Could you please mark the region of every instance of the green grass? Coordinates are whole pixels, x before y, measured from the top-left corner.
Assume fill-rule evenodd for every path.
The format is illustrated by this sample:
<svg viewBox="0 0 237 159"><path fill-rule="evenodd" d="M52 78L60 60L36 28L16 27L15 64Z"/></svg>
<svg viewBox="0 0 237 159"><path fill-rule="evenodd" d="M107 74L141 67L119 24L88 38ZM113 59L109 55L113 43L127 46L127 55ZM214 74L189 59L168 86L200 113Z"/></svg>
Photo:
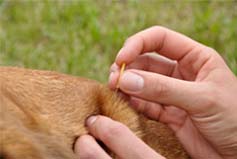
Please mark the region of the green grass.
<svg viewBox="0 0 237 159"><path fill-rule="evenodd" d="M113 61L118 51L127 37L141 30L154 25L162 25L183 33L194 39L214 48L223 56L234 73L237 74L237 1L205 1L199 2L195 1L191 2L185 1L160 1L156 0L136 1L111 1L107 0L97 1L88 0L74 1L47 1L33 0L35 1L24 0L20 1L0 0L0 65L6 65L23 66L28 68L54 70L70 74L88 77L104 82L107 80L109 66Z"/></svg>

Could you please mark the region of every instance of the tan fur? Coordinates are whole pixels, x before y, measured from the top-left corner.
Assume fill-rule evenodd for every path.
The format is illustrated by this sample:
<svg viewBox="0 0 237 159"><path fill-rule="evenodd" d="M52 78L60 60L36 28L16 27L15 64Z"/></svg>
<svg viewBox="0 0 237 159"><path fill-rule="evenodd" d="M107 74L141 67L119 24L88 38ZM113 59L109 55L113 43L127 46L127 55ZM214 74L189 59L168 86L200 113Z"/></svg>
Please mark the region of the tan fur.
<svg viewBox="0 0 237 159"><path fill-rule="evenodd" d="M109 90L106 86L102 85L95 81L90 80L57 73L48 71L41 71L18 68L6 67L0 67L0 140L1 144L0 153L8 159L71 159L75 158L72 147L76 138L83 134L87 134L87 130L84 124L86 118L93 114L102 114L125 124L136 134L157 151L170 159L179 159L188 158L185 152L175 138L172 132L165 126L159 123L146 119L136 113L123 101L113 92Z"/></svg>

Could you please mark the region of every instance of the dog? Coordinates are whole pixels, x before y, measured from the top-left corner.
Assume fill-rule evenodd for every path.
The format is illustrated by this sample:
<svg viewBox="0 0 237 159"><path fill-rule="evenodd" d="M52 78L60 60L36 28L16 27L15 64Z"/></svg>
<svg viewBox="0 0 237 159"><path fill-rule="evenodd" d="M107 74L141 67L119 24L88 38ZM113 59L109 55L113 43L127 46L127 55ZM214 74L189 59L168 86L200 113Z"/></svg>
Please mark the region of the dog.
<svg viewBox="0 0 237 159"><path fill-rule="evenodd" d="M0 159L75 159L73 148L76 139L82 135L88 133L87 129L84 123L87 118L91 115L99 114L107 116L126 125L139 137L157 152L169 159L184 159L189 158L185 151L172 132L167 126L155 121L148 119L140 114L136 113L128 104L125 100L121 99L115 92L110 90L107 86L92 80L58 73L50 71L43 71L12 67L0 67L0 142L1 146L0 151Z"/></svg>

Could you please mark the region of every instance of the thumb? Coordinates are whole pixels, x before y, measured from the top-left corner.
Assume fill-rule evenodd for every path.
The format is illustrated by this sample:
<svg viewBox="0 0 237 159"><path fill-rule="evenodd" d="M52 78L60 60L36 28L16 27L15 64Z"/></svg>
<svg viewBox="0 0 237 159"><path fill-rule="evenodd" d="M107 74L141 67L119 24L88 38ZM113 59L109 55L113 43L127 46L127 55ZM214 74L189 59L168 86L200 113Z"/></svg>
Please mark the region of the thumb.
<svg viewBox="0 0 237 159"><path fill-rule="evenodd" d="M183 109L191 113L197 109L201 109L200 106L196 108L194 104L201 100L204 93L202 87L197 83L177 79L166 76L160 74L143 71L137 70L132 70L132 69L124 72L120 80L120 89L124 92L130 95L144 99L150 101L168 105L174 105Z"/></svg>

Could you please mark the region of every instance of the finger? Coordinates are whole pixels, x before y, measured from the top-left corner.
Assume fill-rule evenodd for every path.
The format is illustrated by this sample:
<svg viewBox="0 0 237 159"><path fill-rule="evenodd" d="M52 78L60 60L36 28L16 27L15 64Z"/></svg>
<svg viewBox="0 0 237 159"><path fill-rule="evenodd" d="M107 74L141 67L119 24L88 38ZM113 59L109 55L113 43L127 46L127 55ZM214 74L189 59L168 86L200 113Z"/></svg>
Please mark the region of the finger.
<svg viewBox="0 0 237 159"><path fill-rule="evenodd" d="M204 47L201 44L181 34L163 27L157 26L155 26L140 32L134 35L128 39L123 47L119 52L119 53L116 58L116 63L121 66L122 62L126 62L124 63L130 63L135 60L138 55L141 54L148 52L158 52L162 55L168 58L175 60L180 60L194 49L198 47Z"/></svg>
<svg viewBox="0 0 237 159"><path fill-rule="evenodd" d="M165 57L153 53L149 53L137 57L136 60L127 66L127 69L135 69L147 71L162 74L168 76L172 76L174 70L177 63L178 62L169 59Z"/></svg>
<svg viewBox="0 0 237 159"><path fill-rule="evenodd" d="M187 115L187 113L183 110L173 106L163 106L160 104L152 102L147 101L139 98L133 97L130 100L130 104L132 108L133 108L137 111L154 120L156 120L160 122L168 124L174 131L178 130L178 128L184 123L181 121L184 121Z"/></svg>
<svg viewBox="0 0 237 159"><path fill-rule="evenodd" d="M102 116L92 116L86 122L90 133L98 139L100 140L109 148L119 157L122 158L132 158L141 159L146 158L155 159L163 159L163 157L158 154L144 143L144 142L134 135L127 127L120 123L112 120L112 119Z"/></svg>
<svg viewBox="0 0 237 159"><path fill-rule="evenodd" d="M119 52L117 56L115 61L119 66L123 63L129 64L133 62L138 56L138 55L149 52L156 52L163 56L164 56L170 59L178 61L179 65L182 69L183 75L188 78L190 76L197 75L199 71L203 67L204 67L207 62L212 63L212 70L218 68L216 67L221 67L226 66L225 64L216 51L197 42L181 34L163 27L156 26L145 30L138 33L128 39L123 47Z"/></svg>
<svg viewBox="0 0 237 159"><path fill-rule="evenodd" d="M115 63L113 63L110 68L110 73L109 78L108 85L111 90L115 90L118 88L116 87L119 81L118 82L120 73L120 67Z"/></svg>
<svg viewBox="0 0 237 159"><path fill-rule="evenodd" d="M83 135L77 140L75 145L75 149L74 151L78 159L80 158L81 159L95 158L98 159L111 159L111 158L100 146L92 136L88 135Z"/></svg>
<svg viewBox="0 0 237 159"><path fill-rule="evenodd" d="M132 96L138 97L153 102L169 105L174 105L186 110L191 111L197 110L194 105L200 100L206 101L201 97L205 97L204 91L202 85L197 83L186 81L181 80L169 77L154 73L137 70L127 70L121 77L120 85L120 89L124 92Z"/></svg>
<svg viewBox="0 0 237 159"><path fill-rule="evenodd" d="M139 98L133 97L132 96L129 102L131 107L137 111L138 112L143 114L149 118L153 119L154 120L160 121L160 116L163 114L164 110L161 104L156 103L143 100Z"/></svg>
<svg viewBox="0 0 237 159"><path fill-rule="evenodd" d="M112 72L110 73L108 85L110 89L115 90L116 88L117 82L118 84L119 76L119 71L114 71L116 72Z"/></svg>
<svg viewBox="0 0 237 159"><path fill-rule="evenodd" d="M149 53L147 54L141 55L136 58L136 60L130 64L126 66L126 69L136 69L141 70L158 73L161 74L168 76L174 76L176 78L180 78L180 76L177 76L177 70L175 67L177 66L177 62L164 57L153 53ZM115 89L119 75L119 66L115 63L111 66L110 70L111 74L109 80L109 85L111 89Z"/></svg>
<svg viewBox="0 0 237 159"><path fill-rule="evenodd" d="M134 61L130 64L126 66L126 69L136 69L141 70L158 73L161 74L168 76L171 76L174 70L177 63L176 61L172 60L169 59L163 56L158 55L153 53L146 53L148 54L141 55L137 57L135 61ZM120 70L119 66L115 63L111 66L110 71L111 72L117 72Z"/></svg>
<svg viewBox="0 0 237 159"><path fill-rule="evenodd" d="M120 71L120 67L115 63L113 63L110 68L110 73L115 72L119 72Z"/></svg>

